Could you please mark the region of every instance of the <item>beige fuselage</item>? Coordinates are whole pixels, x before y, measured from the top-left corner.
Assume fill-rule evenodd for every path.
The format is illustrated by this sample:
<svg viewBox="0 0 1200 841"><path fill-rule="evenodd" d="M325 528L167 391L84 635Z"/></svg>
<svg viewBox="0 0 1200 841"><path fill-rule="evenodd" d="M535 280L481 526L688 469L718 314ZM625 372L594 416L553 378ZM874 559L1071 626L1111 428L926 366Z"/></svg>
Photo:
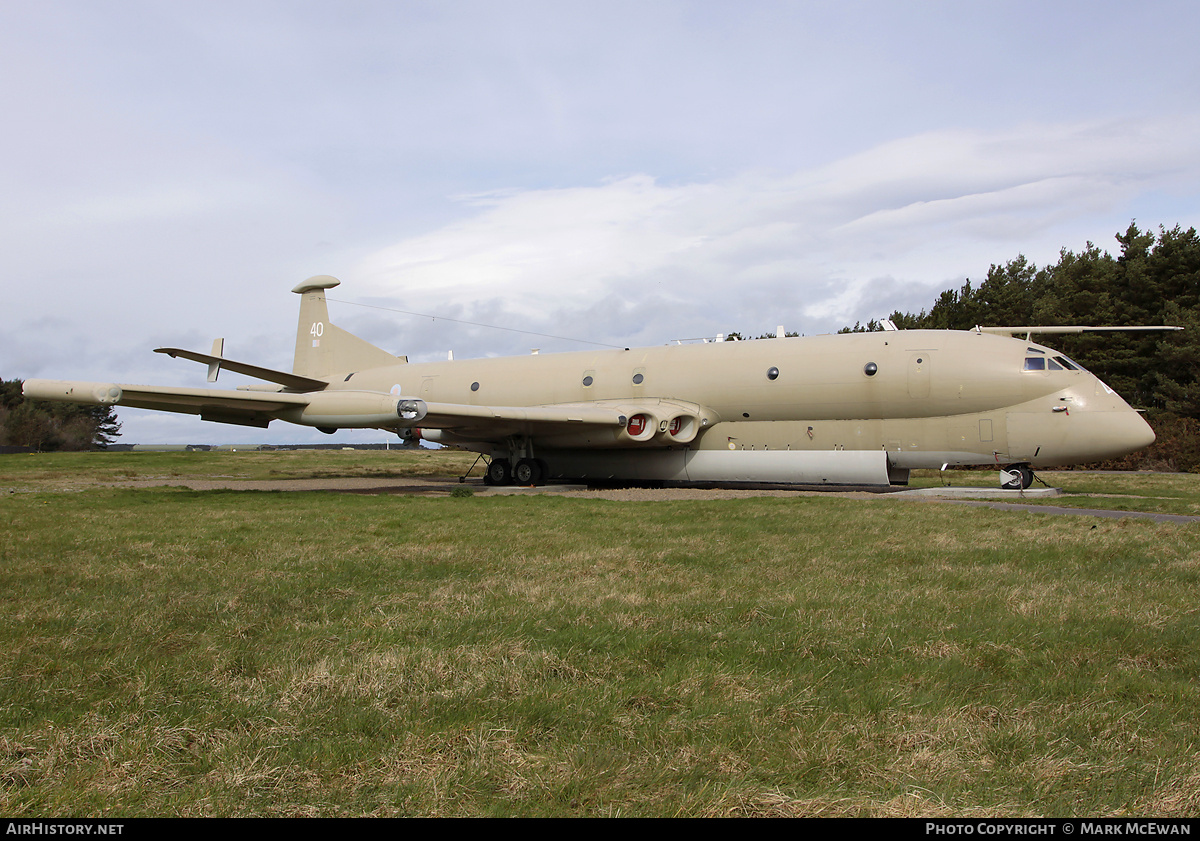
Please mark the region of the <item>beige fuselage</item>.
<svg viewBox="0 0 1200 841"><path fill-rule="evenodd" d="M507 426L493 432L428 434L424 436L505 457L527 454L545 458L554 474L566 475L555 463L586 466L586 475L599 475L608 467L617 477L651 450L746 452L886 452L890 467L901 470L951 465L1023 463L1041 467L1118 457L1151 443L1154 436L1142 418L1096 377L1081 369L1028 371L1023 366L1031 348L1052 359L1056 352L1038 344L972 331L894 331L733 342L718 342L620 350L409 364L359 372L335 386L396 393L434 403L515 406L605 403L650 410L658 423L684 408L699 421L694 438L680 445L664 433L638 443L618 429L535 436Z"/></svg>

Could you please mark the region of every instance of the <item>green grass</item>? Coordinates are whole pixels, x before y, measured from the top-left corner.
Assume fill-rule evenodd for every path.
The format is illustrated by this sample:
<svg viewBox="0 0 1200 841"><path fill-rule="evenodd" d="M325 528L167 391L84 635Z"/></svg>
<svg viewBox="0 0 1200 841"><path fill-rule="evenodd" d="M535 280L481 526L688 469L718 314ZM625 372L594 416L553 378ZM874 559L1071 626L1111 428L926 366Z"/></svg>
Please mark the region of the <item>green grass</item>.
<svg viewBox="0 0 1200 841"><path fill-rule="evenodd" d="M1200 808L1199 624L1200 526L1062 517L895 501L811 497L634 503L542 496L415 497L88 487L79 492L6 493L0 502L0 811L9 815L1195 815ZM1121 491L1145 498L1193 491L1141 477ZM340 469L339 452L297 469ZM212 455L209 470L224 471L228 454Z"/></svg>
<svg viewBox="0 0 1200 841"><path fill-rule="evenodd" d="M1185 473L1165 474L1142 472L1094 472L1082 471L1037 471L1033 490L1047 486L1061 488L1063 496L1033 500L1036 504L1066 507L1092 508L1200 516L1200 474ZM948 485L955 487L998 487L997 471L914 471L910 487L917 488L935 488Z"/></svg>

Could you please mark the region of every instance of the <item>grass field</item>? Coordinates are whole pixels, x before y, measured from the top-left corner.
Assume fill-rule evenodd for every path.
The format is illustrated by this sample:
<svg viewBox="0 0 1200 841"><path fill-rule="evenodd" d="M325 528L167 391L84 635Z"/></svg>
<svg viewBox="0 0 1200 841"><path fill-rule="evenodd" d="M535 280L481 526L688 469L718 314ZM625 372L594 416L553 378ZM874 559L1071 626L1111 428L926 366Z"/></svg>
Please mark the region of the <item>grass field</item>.
<svg viewBox="0 0 1200 841"><path fill-rule="evenodd" d="M1200 812L1200 608L1200 525L1043 515L874 499L804 497L634 503L544 496L458 498L104 487L98 481L147 476L457 475L472 459L461 454L331 453L0 455L0 812L9 815L543 815L1194 816ZM1200 514L1200 476L1061 474L1069 503Z"/></svg>

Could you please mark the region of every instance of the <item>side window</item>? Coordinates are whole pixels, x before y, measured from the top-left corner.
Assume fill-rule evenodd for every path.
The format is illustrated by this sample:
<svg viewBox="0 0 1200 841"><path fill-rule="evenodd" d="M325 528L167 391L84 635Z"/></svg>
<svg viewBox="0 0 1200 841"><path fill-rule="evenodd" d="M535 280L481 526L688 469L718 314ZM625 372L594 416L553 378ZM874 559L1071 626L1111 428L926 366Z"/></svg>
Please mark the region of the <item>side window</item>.
<svg viewBox="0 0 1200 841"><path fill-rule="evenodd" d="M1046 368L1046 361L1044 358L1036 357L1026 357L1024 365L1024 371L1044 371Z"/></svg>

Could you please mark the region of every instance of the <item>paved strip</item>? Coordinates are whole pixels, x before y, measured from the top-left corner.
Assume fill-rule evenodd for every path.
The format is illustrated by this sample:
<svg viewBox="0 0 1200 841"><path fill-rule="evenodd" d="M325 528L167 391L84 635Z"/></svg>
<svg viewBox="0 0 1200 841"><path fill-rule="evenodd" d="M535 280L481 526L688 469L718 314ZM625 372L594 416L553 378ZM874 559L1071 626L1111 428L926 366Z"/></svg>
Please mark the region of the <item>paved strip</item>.
<svg viewBox="0 0 1200 841"><path fill-rule="evenodd" d="M1109 509L1077 508L1059 506L945 499L941 498L935 501L967 506L986 507L1001 510L1022 510L1034 513L1053 514L1069 514L1117 519L1126 518L1148 519L1156 522L1171 523L1191 523L1200 522L1200 516L1178 515L1149 512L1135 512Z"/></svg>

